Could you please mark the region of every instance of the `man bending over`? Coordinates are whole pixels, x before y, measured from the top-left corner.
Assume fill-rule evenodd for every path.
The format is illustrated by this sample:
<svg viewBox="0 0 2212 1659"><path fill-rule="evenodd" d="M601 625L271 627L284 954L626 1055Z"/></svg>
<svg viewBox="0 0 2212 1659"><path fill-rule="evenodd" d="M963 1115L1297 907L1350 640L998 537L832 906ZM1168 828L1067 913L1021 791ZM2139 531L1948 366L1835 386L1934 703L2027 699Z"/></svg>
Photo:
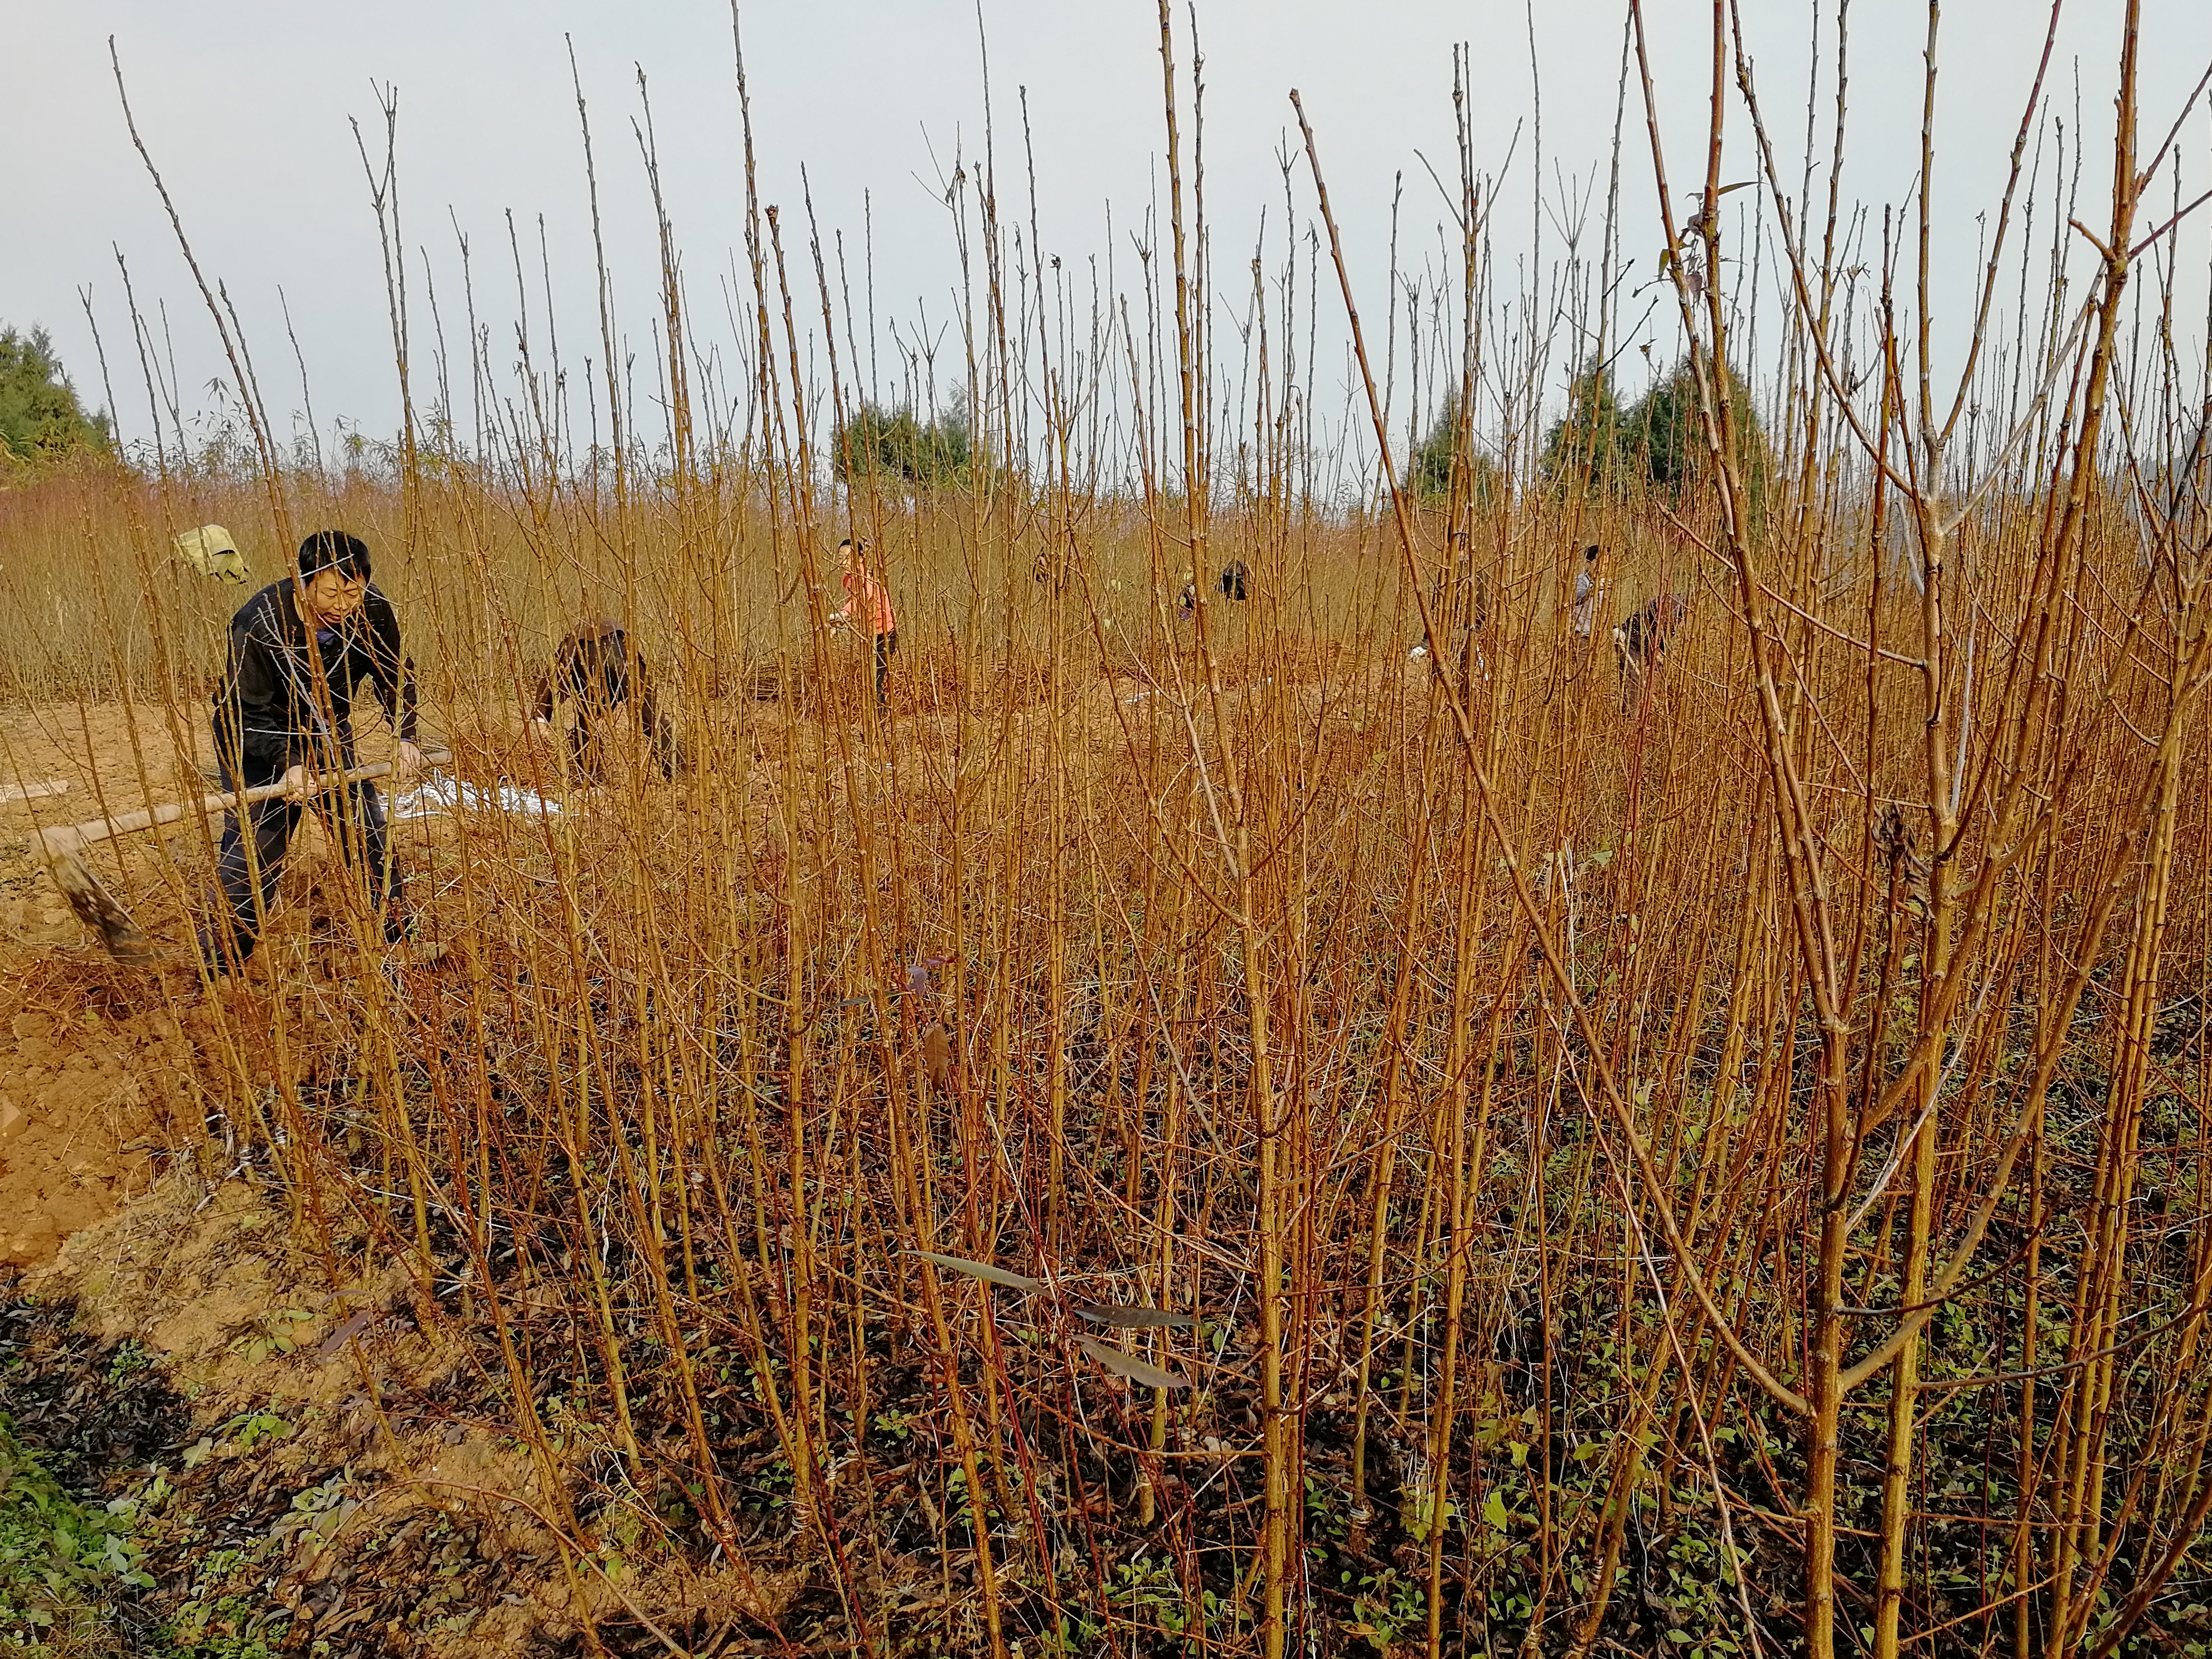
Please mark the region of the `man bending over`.
<svg viewBox="0 0 2212 1659"><path fill-rule="evenodd" d="M665 777L674 778L683 763L672 722L659 712L641 653L632 658L622 624L610 618L579 624L556 646L550 670L538 684L532 724L542 735L550 735L556 702L564 697L573 704L574 721L568 737L572 762L582 776L594 782L603 780L607 764L601 736L618 709L628 706L635 714L641 732L651 745L654 762Z"/></svg>

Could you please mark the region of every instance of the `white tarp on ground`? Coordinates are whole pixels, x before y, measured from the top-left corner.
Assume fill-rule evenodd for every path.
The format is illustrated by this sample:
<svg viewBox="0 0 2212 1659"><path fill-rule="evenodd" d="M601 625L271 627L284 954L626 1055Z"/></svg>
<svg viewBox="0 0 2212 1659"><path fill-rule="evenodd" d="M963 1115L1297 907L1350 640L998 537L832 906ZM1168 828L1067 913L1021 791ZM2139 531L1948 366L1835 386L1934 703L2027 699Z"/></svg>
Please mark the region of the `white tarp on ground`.
<svg viewBox="0 0 2212 1659"><path fill-rule="evenodd" d="M389 817L394 820L421 818L465 811L495 811L536 817L559 815L563 811L559 803L515 786L505 785L485 788L434 770L425 781L395 795L389 805Z"/></svg>

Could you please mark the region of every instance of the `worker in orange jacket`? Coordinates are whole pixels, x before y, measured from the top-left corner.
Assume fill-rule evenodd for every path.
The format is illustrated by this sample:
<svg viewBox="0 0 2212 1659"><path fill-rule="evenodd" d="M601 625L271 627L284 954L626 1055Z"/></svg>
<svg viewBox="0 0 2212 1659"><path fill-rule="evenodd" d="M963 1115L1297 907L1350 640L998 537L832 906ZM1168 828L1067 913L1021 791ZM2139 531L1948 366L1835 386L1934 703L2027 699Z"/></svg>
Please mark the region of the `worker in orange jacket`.
<svg viewBox="0 0 2212 1659"><path fill-rule="evenodd" d="M838 552L846 604L829 618L831 627L842 629L865 623L872 636L874 690L878 708L885 704L889 663L897 648L896 619L886 587L867 566L870 543L848 538L840 543Z"/></svg>

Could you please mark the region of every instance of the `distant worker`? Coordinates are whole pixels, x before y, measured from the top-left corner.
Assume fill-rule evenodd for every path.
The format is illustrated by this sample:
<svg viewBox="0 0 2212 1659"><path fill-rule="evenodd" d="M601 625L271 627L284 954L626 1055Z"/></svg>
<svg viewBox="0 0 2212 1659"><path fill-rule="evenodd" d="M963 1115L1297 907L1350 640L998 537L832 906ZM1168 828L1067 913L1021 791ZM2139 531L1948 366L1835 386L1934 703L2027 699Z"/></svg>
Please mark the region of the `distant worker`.
<svg viewBox="0 0 2212 1659"><path fill-rule="evenodd" d="M1599 564L1601 549L1595 544L1585 548L1581 566L1577 577L1571 620L1573 635L1577 640L1587 641L1593 637L1597 613L1602 603L1604 584Z"/></svg>
<svg viewBox="0 0 2212 1659"><path fill-rule="evenodd" d="M178 557L189 568L201 574L216 578L227 583L241 585L248 579L245 560L225 526L212 524L184 532L173 538Z"/></svg>
<svg viewBox="0 0 2212 1659"><path fill-rule="evenodd" d="M259 590L236 612L231 623L226 672L214 699L212 720L217 768L226 788L234 792L282 783L284 794L227 814L216 862L223 913L200 934L200 957L210 975L235 971L252 954L264 929L292 834L310 800L382 918L386 942L398 945L410 935L399 876L391 859L385 814L375 787L368 781L324 781L358 766L351 716L352 690L363 679L371 681L399 743L392 774L402 780L419 769L416 682L392 605L371 582L371 551L362 541L342 531L324 530L309 536L299 547L296 574Z"/></svg>
<svg viewBox="0 0 2212 1659"><path fill-rule="evenodd" d="M874 691L878 708L887 704L887 679L890 660L897 649L896 620L886 587L867 566L867 556L872 550L871 543L848 538L840 543L838 552L846 604L829 618L830 626L842 630L865 622L872 638Z"/></svg>
<svg viewBox="0 0 2212 1659"><path fill-rule="evenodd" d="M1224 565L1219 577L1220 590L1225 599L1241 603L1249 599L1249 574L1248 565L1242 559L1236 559Z"/></svg>
<svg viewBox="0 0 2212 1659"><path fill-rule="evenodd" d="M1612 638L1620 670L1622 705L1625 709L1638 704L1664 662L1669 642L1686 614L1687 602L1682 594L1671 592L1656 595L1613 630Z"/></svg>
<svg viewBox="0 0 2212 1659"><path fill-rule="evenodd" d="M592 782L603 781L608 769L604 731L613 723L616 711L626 707L635 714L640 732L650 746L653 762L664 778L673 778L682 768L682 757L672 723L658 709L641 653L633 654L621 623L605 618L577 625L556 646L550 669L540 682L533 707L532 725L542 735L550 736L556 701L565 697L572 703L574 719L568 737L568 753L579 774Z"/></svg>

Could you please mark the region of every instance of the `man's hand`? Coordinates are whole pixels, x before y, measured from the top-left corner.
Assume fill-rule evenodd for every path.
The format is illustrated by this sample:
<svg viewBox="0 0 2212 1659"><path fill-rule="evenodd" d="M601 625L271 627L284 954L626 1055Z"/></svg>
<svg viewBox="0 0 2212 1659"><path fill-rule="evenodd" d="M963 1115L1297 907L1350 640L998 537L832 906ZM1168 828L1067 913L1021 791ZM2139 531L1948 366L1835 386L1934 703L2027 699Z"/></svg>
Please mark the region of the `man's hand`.
<svg viewBox="0 0 2212 1659"><path fill-rule="evenodd" d="M550 720L543 716L532 716L529 723L532 735L538 738L550 738L554 732Z"/></svg>
<svg viewBox="0 0 2212 1659"><path fill-rule="evenodd" d="M316 784L309 768L302 764L295 764L287 769L280 781L286 796L296 800L306 799L315 791Z"/></svg>
<svg viewBox="0 0 2212 1659"><path fill-rule="evenodd" d="M403 781L411 777L422 769L423 757L421 749L415 744L403 740L398 744L393 769L394 780Z"/></svg>

